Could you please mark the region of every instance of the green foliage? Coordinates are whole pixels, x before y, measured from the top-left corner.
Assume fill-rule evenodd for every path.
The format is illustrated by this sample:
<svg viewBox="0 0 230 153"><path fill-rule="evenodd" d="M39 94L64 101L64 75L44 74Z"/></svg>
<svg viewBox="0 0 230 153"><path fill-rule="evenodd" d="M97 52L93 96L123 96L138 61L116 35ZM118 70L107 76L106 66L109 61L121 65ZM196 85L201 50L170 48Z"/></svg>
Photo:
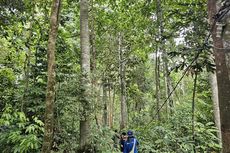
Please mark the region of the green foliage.
<svg viewBox="0 0 230 153"><path fill-rule="evenodd" d="M110 95L110 100L114 99L114 127L119 127L120 113L119 64L118 45L119 33L122 37L122 48L124 52L124 61L126 65L126 94L129 117L129 128L137 130L137 136L140 142L140 152L171 152L192 152L194 143L198 152L204 152L219 151L219 146L215 128L213 124L211 93L208 83L205 68L209 71L213 70L213 62L210 58L210 49L206 45L203 49L203 43L206 36L208 27L207 20L206 0L190 0L176 1L168 0L162 1L163 20L162 25L164 29L160 40L156 40L159 29L156 17L156 1L152 0L145 1L141 0L111 0L107 1L101 0L93 0L90 7L89 20L91 48L95 47L97 55L91 57L96 59L96 68L91 76L95 84L93 95L89 108L93 107L92 118L103 113L102 83L104 79L113 85ZM43 130L43 122L34 116L43 119L47 76L47 48L49 25L50 3L42 0L33 1L27 0L2 0L0 4L0 57L0 150L6 153L15 152L40 152ZM83 106L79 103L82 90L79 84L80 72L80 46L79 1L63 0L56 51L56 73L57 79L55 107L55 122L53 151L60 152L75 152L79 146L79 123ZM155 63L152 56L160 45L170 56L167 60L170 71L170 78L173 86L181 76L181 72L193 59L197 51L203 50L196 64L192 65L191 70L178 87L172 96L174 102L173 115L166 111L166 105L160 111L163 120L154 122L144 131L143 125L152 120L156 112L155 77ZM92 120L91 142L98 153L112 153L112 132L109 128L98 125ZM190 75L195 68L200 71L197 89L195 111L195 143L192 139L191 122L191 103L193 79ZM164 65L160 56L160 105L165 100L166 96ZM24 102L24 113L17 111ZM183 42L176 42L179 37L183 37ZM28 80L26 80L26 73L28 67ZM95 35L93 41L93 32Z"/></svg>
<svg viewBox="0 0 230 153"><path fill-rule="evenodd" d="M58 87L56 95L57 96L56 107L56 112L55 110L57 124L55 124L54 142L55 146L54 150L58 151L59 152L76 150L79 145L78 146L79 136L79 123L80 115L79 110L80 108L78 99L76 95L79 95L79 91L75 88L80 85L79 84L78 80L70 77L62 83L58 83Z"/></svg>
<svg viewBox="0 0 230 153"><path fill-rule="evenodd" d="M96 152L101 153L107 153L112 152L113 146L113 140L112 142L113 132L107 127L101 127L98 129L99 128L95 125L94 124L92 131L93 131L91 136L92 138L92 144L94 144L94 149L95 147Z"/></svg>
<svg viewBox="0 0 230 153"><path fill-rule="evenodd" d="M42 141L41 137L43 133L43 129L44 123L36 117L34 117L30 122L23 112L19 112L13 109L11 105L7 105L4 109L0 119L0 150L4 153L34 153L38 152L40 149Z"/></svg>
<svg viewBox="0 0 230 153"><path fill-rule="evenodd" d="M8 101L12 100L14 98L12 98L14 94L15 80L15 78L16 80L15 75L12 69L13 68L1 68L0 71L0 101L1 101L0 105L0 109L2 109Z"/></svg>
<svg viewBox="0 0 230 153"><path fill-rule="evenodd" d="M194 144L197 152L219 152L220 148L219 141L217 137L217 130L213 123L211 122L205 124L200 122L195 122L195 142L193 141L192 136L192 127L191 118L189 119L190 114L186 108L181 109L177 109L177 112L168 119L167 122L153 122L150 127L145 130L140 130L136 133L141 132L141 134L137 135L139 139L140 143L140 152L145 152L166 153L189 152L193 152L193 146Z"/></svg>

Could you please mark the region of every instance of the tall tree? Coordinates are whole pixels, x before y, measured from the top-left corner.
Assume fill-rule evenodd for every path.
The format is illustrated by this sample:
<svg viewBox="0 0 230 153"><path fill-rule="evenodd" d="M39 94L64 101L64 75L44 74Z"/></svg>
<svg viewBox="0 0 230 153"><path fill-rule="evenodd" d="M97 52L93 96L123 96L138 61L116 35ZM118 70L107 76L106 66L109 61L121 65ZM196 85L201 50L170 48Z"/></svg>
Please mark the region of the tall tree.
<svg viewBox="0 0 230 153"><path fill-rule="evenodd" d="M102 84L103 88L102 86L103 90L103 122L104 126L107 126L108 124L108 101L107 88L107 84L108 86L107 81L106 79L103 79L103 86Z"/></svg>
<svg viewBox="0 0 230 153"><path fill-rule="evenodd" d="M163 8L164 0L162 3L161 0L158 0L157 3L158 3L157 8L158 9L157 14L158 18L159 30L160 48L160 51L162 51L162 61L164 65L164 76L166 97L169 97L168 104L167 102L166 109L166 113L168 113L168 107L169 105L170 113L172 113L173 104L173 100L172 99L169 95L170 95L172 86L171 83L171 79L169 75L170 75L169 70L169 59L167 51L165 45L166 47L166 44L164 36L165 35L164 28L164 15Z"/></svg>
<svg viewBox="0 0 230 153"><path fill-rule="evenodd" d="M60 9L60 6L61 0L53 0L51 11L50 24L50 28L48 44L48 49L47 53L48 59L48 75L46 99L45 119L45 128L44 139L42 149L42 153L50 153L51 151L52 144L53 140L54 118L54 110L55 90L56 77L55 70L55 54L56 40L58 28L58 21Z"/></svg>
<svg viewBox="0 0 230 153"><path fill-rule="evenodd" d="M111 94L112 90L112 85L109 81L109 88L108 86L109 90L108 88L109 92L108 94L109 98L108 97L109 101L109 112L108 117L109 115L108 119L109 117L109 127L112 128L113 128L113 114L114 108L112 107L114 107L112 99L112 94L111 96L112 92Z"/></svg>
<svg viewBox="0 0 230 153"><path fill-rule="evenodd" d="M230 76L229 78L230 70L230 62L229 64L230 58L229 52L230 41L229 37L230 27L229 20L230 20L228 11L230 6L229 7L228 1L225 1L223 6L219 9L218 14L217 11L217 1L215 0L209 0L208 3L208 10L209 18L214 27L212 30L212 36L214 48L214 54L216 66L217 83L218 87L218 97L220 112L221 130L223 150L222 149L223 153L229 153L230 151L230 119L229 121L230 115L230 101L229 103L230 95ZM218 33L218 29L219 27L217 25L222 22L225 22L225 27L223 27L222 26L221 31L223 31L220 36ZM216 19L214 21L213 18L215 15Z"/></svg>
<svg viewBox="0 0 230 153"><path fill-rule="evenodd" d="M81 152L84 152L90 149L90 118L91 106L92 104L90 103L91 99L91 90L90 69L90 49L89 32L89 28L88 19L89 9L88 11L89 4L88 0L81 0L80 3L80 37L81 57L81 84L82 93L81 98L81 102L83 109L82 116L80 122L80 148Z"/></svg>
<svg viewBox="0 0 230 153"><path fill-rule="evenodd" d="M212 90L212 98L213 104L214 114L214 118L215 124L218 129L218 136L221 141L221 135L220 120L220 115L219 106L218 95L218 91L217 80L215 72L214 74L211 74L210 77L210 82Z"/></svg>
<svg viewBox="0 0 230 153"><path fill-rule="evenodd" d="M122 46L122 37L120 33L119 32L118 40L119 38L118 42L119 58L119 68L120 90L120 94L121 110L121 116L120 129L123 129L127 127L128 119L128 115L126 99L126 89L125 72L125 63L126 61L124 59L124 48Z"/></svg>
<svg viewBox="0 0 230 153"><path fill-rule="evenodd" d="M155 84L156 92L155 90L156 98L156 107L157 115L157 119L160 120L160 114L159 110L160 106L160 61L161 63L160 58L160 52L162 48L158 46L160 45L158 44L156 45L155 62ZM157 43L161 37L163 29L162 24L162 15L161 4L161 0L157 0L157 4L156 2L157 7L156 11L157 21L157 25L159 29L158 30L158 34L156 39Z"/></svg>

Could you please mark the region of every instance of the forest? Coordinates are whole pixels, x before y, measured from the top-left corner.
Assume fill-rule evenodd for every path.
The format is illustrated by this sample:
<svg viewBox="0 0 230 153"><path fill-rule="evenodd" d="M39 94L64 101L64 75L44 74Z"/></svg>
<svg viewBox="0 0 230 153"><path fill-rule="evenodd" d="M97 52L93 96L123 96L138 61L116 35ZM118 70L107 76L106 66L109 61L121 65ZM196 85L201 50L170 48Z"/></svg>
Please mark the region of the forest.
<svg viewBox="0 0 230 153"><path fill-rule="evenodd" d="M115 147L114 135L129 131L138 142L134 141L139 153L230 153L230 9L230 0L0 0L0 153L116 153L121 152L119 147Z"/></svg>

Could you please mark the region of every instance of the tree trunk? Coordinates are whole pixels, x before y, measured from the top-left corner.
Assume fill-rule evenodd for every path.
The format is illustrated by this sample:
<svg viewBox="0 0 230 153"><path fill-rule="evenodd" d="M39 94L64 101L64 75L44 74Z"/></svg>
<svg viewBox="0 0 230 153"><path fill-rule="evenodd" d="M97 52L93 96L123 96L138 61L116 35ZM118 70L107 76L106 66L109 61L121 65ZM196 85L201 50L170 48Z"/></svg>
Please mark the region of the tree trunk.
<svg viewBox="0 0 230 153"><path fill-rule="evenodd" d="M81 0L80 3L80 36L81 56L81 83L82 92L81 97L81 104L83 108L83 111L81 116L80 125L80 151L78 152L87 152L92 149L90 149L90 117L91 109L92 105L90 101L91 97L91 91L90 70L90 45L89 38L88 17L88 4L89 6L88 0Z"/></svg>
<svg viewBox="0 0 230 153"><path fill-rule="evenodd" d="M119 36L119 42L118 46L119 54L119 71L120 75L119 73L120 81L120 92L121 96L120 94L121 110L121 118L120 129L125 129L127 127L128 117L127 107L126 100L126 89L125 72L125 63L123 55L124 57L124 51L122 47L122 42L121 33Z"/></svg>
<svg viewBox="0 0 230 153"><path fill-rule="evenodd" d="M157 1L158 5L158 9L157 13L159 25L160 26L159 29L160 47L159 46L160 52L161 50L163 54L162 61L163 59L165 78L165 84L166 98L170 95L172 87L171 83L171 79L169 75L168 62L168 56L167 52L164 48L165 41L163 37L164 32L163 21L164 21L163 16L164 18L163 14L163 10L161 8L162 3L161 0L159 0ZM167 114L168 107L169 105L170 113L172 113L173 105L173 101L171 97L169 97L168 102L166 106L166 112Z"/></svg>
<svg viewBox="0 0 230 153"><path fill-rule="evenodd" d="M160 120L160 109L159 111L160 105L160 91L159 93L160 87L159 89L160 85L160 73L159 75L160 71L159 73L160 69L159 62L160 60L158 56L158 48L157 46L155 57L156 55L155 62L155 87L156 103L156 107L157 119ZM154 115L153 118L155 117Z"/></svg>
<svg viewBox="0 0 230 153"><path fill-rule="evenodd" d="M96 65L97 59L96 60L97 51L96 53L95 32L95 27L94 22L95 24L95 18L94 13L95 15L94 8L94 0L91 0L91 4L90 19L90 35L91 53L91 66L92 81L91 79L92 85L92 97L93 101L92 102L94 106L94 108L95 120L98 127L100 127L100 125L98 113L98 109L100 100L98 100L99 87L98 86L98 81L96 73L97 63Z"/></svg>
<svg viewBox="0 0 230 153"><path fill-rule="evenodd" d="M55 91L55 87L56 79L55 81L56 76L55 71L55 53L56 41L58 26L58 18L60 10L60 6L61 0L53 0L51 12L50 23L50 28L48 44L48 49L47 53L48 57L48 70L47 74L48 76L47 85L46 98L45 117L45 125L44 130L45 128L43 144L42 149L42 153L50 153L51 151L52 144L53 140L54 118L54 109Z"/></svg>
<svg viewBox="0 0 230 153"><path fill-rule="evenodd" d="M156 98L156 107L157 119L160 120L160 110L159 112L160 104L160 59L159 55L160 56L159 52L161 48L158 43L156 47L155 62L155 84L156 82L155 86L156 86L155 88L156 92L155 90ZM157 0L157 13L156 11L157 17L157 24L159 29L158 30L158 34L156 40L158 42L160 41L161 42L162 23L161 18L162 18L161 5L161 0ZM153 118L155 117L154 115Z"/></svg>
<svg viewBox="0 0 230 153"><path fill-rule="evenodd" d="M103 109L103 125L106 127L108 124L108 103L107 88L107 83L104 79L103 84L103 106L104 104Z"/></svg>
<svg viewBox="0 0 230 153"><path fill-rule="evenodd" d="M218 91L217 80L215 72L214 74L211 74L210 78L210 82L212 90L212 96L213 104L214 114L214 118L216 126L218 129L218 136L221 141L221 135L220 120L219 104L218 97Z"/></svg>
<svg viewBox="0 0 230 153"><path fill-rule="evenodd" d="M217 26L215 25L213 30L212 32L212 36L214 47L214 54L216 66L217 81L218 87L218 96L220 112L221 129L222 141L222 145L223 145L222 149L223 153L230 153L230 119L230 89L230 76L229 59L230 61L228 50L229 52L229 46L228 39L226 38L219 38L217 34ZM211 23L215 23L212 17L216 14L217 10L217 1L215 0L209 0L208 3L208 8L209 18L211 22ZM229 16L227 19L226 28L224 31L223 35L229 34L229 30L227 28L229 25ZM225 43L225 45L223 45L223 40Z"/></svg>
<svg viewBox="0 0 230 153"><path fill-rule="evenodd" d="M171 114L173 113L174 103L172 98L170 96L169 98L171 91L172 93L172 88L171 77L169 75L168 64L166 60L165 66L165 70L166 74L165 78L166 84L166 96L169 97L168 103L169 105L169 110Z"/></svg>
<svg viewBox="0 0 230 153"><path fill-rule="evenodd" d="M109 81L109 86L108 91L109 89L108 93L109 92L108 94L109 98L108 96L109 106L109 117L108 115L109 121L109 127L112 128L112 119L113 109L112 102L111 89L112 85Z"/></svg>
<svg viewBox="0 0 230 153"><path fill-rule="evenodd" d="M116 108L114 107L115 105L115 100L116 96L115 98L116 94L116 87L117 86L113 85L113 90L112 103L112 109L111 118L112 122L111 127L112 129L114 122L114 115L116 111Z"/></svg>

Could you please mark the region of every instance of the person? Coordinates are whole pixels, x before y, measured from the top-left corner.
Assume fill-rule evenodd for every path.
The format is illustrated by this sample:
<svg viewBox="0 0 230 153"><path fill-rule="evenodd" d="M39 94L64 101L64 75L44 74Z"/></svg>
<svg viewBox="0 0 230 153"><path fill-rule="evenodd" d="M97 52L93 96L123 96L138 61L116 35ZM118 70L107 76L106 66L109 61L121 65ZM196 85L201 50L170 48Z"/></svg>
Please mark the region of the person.
<svg viewBox="0 0 230 153"><path fill-rule="evenodd" d="M113 144L114 149L118 149L120 141L120 136L117 130L114 130L115 133L114 134L112 138L112 139L114 143L114 146Z"/></svg>
<svg viewBox="0 0 230 153"><path fill-rule="evenodd" d="M126 132L122 132L121 134L120 141L120 151L124 153L124 148L126 140L127 142L128 136L126 134Z"/></svg>
<svg viewBox="0 0 230 153"><path fill-rule="evenodd" d="M134 136L132 131L130 129L127 133L128 137L128 139L125 143L124 148L124 153L138 153L138 148L139 142L138 141Z"/></svg>

